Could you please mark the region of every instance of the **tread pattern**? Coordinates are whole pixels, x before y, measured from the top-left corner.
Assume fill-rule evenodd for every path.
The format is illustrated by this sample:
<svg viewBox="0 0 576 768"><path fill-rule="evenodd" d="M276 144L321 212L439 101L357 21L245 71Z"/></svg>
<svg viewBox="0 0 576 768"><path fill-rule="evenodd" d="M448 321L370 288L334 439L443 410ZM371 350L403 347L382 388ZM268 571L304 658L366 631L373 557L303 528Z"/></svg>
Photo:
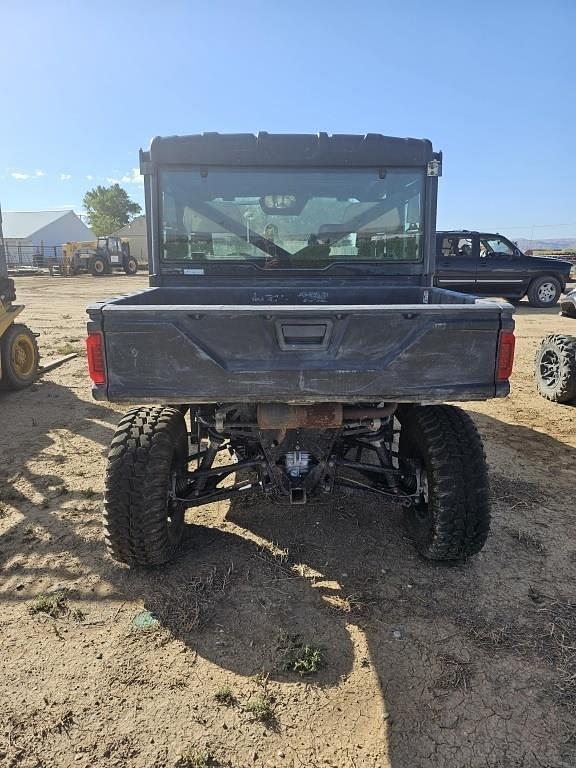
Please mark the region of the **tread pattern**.
<svg viewBox="0 0 576 768"><path fill-rule="evenodd" d="M576 400L576 337L559 334L553 334L544 338L536 354L535 363L535 377L539 394L545 398L554 402L564 403ZM552 351L558 356L560 365L559 378L555 386L550 386L543 381L540 374L540 362L543 355L548 350Z"/></svg>
<svg viewBox="0 0 576 768"><path fill-rule="evenodd" d="M411 407L401 416L400 455L416 457L423 462L428 474L428 516L422 519L413 508L406 511L406 523L419 552L428 559L439 561L462 561L479 552L487 540L490 524L489 482L485 455L480 436L470 416L457 407L445 405Z"/></svg>
<svg viewBox="0 0 576 768"><path fill-rule="evenodd" d="M111 443L106 470L103 519L105 539L108 551L114 559L130 565L151 566L161 565L173 557L182 536L184 521L184 508L175 504L169 507L168 492L174 459L185 467L187 458L187 434L184 418L179 410L173 408L153 406L130 409L120 421Z"/></svg>

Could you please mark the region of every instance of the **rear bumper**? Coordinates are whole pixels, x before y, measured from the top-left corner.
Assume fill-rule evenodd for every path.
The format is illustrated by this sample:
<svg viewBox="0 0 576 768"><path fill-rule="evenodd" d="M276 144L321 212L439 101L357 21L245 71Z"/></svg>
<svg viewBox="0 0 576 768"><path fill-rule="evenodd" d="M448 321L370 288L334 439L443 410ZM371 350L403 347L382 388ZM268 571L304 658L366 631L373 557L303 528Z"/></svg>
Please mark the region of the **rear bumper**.
<svg viewBox="0 0 576 768"><path fill-rule="evenodd" d="M112 397L108 397L107 386L92 386L92 397L98 401L167 405L198 404L209 404L236 401L244 403L286 403L295 405L332 402L352 404L367 402L386 402L427 404L451 402L476 401L507 397L510 392L510 382L502 382L495 385L463 390L440 387L432 389L414 388L410 392L396 393L385 393L381 391L364 391L360 394L328 393L312 395L308 394L298 397L289 392L257 395L249 393L242 395L238 393L221 394L217 396L194 396L189 393L175 391L172 395L167 395L165 391L155 393L147 392L117 393Z"/></svg>

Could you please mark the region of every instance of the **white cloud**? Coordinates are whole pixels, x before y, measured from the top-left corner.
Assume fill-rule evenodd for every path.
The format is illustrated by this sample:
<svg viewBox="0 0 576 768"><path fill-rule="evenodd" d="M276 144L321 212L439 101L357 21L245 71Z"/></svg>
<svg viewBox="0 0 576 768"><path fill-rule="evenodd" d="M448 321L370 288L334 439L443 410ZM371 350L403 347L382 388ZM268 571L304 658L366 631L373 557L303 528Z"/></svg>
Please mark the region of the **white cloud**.
<svg viewBox="0 0 576 768"><path fill-rule="evenodd" d="M144 181L143 176L141 176L139 168L132 168L131 173L122 177L122 181L126 183L130 183L139 185L143 185Z"/></svg>
<svg viewBox="0 0 576 768"><path fill-rule="evenodd" d="M62 181L66 181L72 179L72 174L62 173L60 175L60 180Z"/></svg>
<svg viewBox="0 0 576 768"><path fill-rule="evenodd" d="M143 185L144 181L142 176L140 174L139 168L132 168L130 172L123 175L119 178L107 177L106 181L110 184L128 184Z"/></svg>
<svg viewBox="0 0 576 768"><path fill-rule="evenodd" d="M93 175L88 174L87 176L86 174L86 179L91 181L94 178Z"/></svg>
<svg viewBox="0 0 576 768"><path fill-rule="evenodd" d="M28 172L14 171L10 173L10 176L16 180L26 180L32 178L37 178L42 177L46 175L42 170L37 169L33 174Z"/></svg>

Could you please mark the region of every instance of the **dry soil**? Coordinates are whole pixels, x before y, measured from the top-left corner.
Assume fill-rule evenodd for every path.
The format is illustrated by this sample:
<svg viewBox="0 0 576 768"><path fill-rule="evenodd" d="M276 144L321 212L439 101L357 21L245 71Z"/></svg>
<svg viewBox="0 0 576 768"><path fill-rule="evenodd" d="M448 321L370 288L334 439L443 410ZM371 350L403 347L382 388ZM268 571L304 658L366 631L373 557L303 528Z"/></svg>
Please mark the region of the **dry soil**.
<svg viewBox="0 0 576 768"><path fill-rule="evenodd" d="M105 455L121 411L117 406L92 401L83 357L84 308L90 301L144 287L145 277L18 278L19 300L27 305L24 319L37 331L44 358L78 350L80 357L46 375L27 392L0 394L0 765L28 768L120 766L131 768L228 766L434 768L574 768L576 764L576 462L576 408L549 403L536 394L531 370L539 339L551 332L576 333L576 321L521 305L516 314L518 345L510 398L467 405L484 439L492 476L493 530L484 551L465 566L436 567L418 558L403 530L400 509L368 496L346 495L301 508L270 504L256 496L211 505L189 513L184 548L174 565L152 572L131 571L113 562L104 552L100 513ZM313 673L302 676L287 668L287 660L306 651Z"/></svg>

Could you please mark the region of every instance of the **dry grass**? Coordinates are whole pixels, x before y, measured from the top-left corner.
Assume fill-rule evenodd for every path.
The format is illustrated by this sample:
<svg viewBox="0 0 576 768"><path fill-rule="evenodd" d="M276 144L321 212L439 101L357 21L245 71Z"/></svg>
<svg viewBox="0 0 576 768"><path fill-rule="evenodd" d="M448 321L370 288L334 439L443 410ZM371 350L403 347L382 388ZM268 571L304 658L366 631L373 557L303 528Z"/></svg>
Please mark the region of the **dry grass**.
<svg viewBox="0 0 576 768"><path fill-rule="evenodd" d="M66 617L81 622L84 618L84 614L79 608L71 608L68 603L66 594L64 590L60 590L50 593L43 593L34 598L28 607L29 612L33 615L42 614L49 616L54 619Z"/></svg>
<svg viewBox="0 0 576 768"><path fill-rule="evenodd" d="M272 724L274 720L273 701L271 697L264 693L253 697L244 707L245 711L252 715L253 719L268 724Z"/></svg>
<svg viewBox="0 0 576 768"><path fill-rule="evenodd" d="M556 674L553 686L552 696L555 701L568 707L572 713L576 713L576 602L567 604L553 599L536 610L542 623L543 632L538 639L537 652L553 666Z"/></svg>
<svg viewBox="0 0 576 768"><path fill-rule="evenodd" d="M531 586L529 596L534 605L523 613L524 622L498 621L489 622L482 617L470 615L461 616L458 623L465 627L466 632L476 645L490 653L499 652L509 652L519 656L536 656L545 662L554 671L553 688L550 692L554 701L569 708L570 712L576 715L576 602L558 600L543 594Z"/></svg>
<svg viewBox="0 0 576 768"><path fill-rule="evenodd" d="M64 591L57 591L50 594L40 594L33 600L29 607L29 612L34 615L37 614L45 614L54 619L69 613L69 609Z"/></svg>
<svg viewBox="0 0 576 768"><path fill-rule="evenodd" d="M174 765L174 768L216 768L219 764L210 751L200 749L190 749L179 757Z"/></svg>
<svg viewBox="0 0 576 768"><path fill-rule="evenodd" d="M444 691L459 690L466 693L470 687L470 683L474 673L474 669L470 662L466 662L451 655L450 654L440 655L439 660L442 666L442 670L440 674L436 679L433 687Z"/></svg>
<svg viewBox="0 0 576 768"><path fill-rule="evenodd" d="M540 538L526 531L521 529L504 526L503 528L504 532L524 549L529 552L541 554L545 554L546 550Z"/></svg>
<svg viewBox="0 0 576 768"><path fill-rule="evenodd" d="M190 581L184 581L177 579L167 582L165 578L158 578L155 585L157 590L149 597L146 607L176 634L184 636L198 630L202 626L212 604L223 598L229 589L234 570L233 563L223 568L213 567Z"/></svg>
<svg viewBox="0 0 576 768"><path fill-rule="evenodd" d="M214 699L220 704L227 706L232 706L236 703L236 699L230 687L226 685L220 688L216 691L214 695Z"/></svg>
<svg viewBox="0 0 576 768"><path fill-rule="evenodd" d="M67 341L56 348L57 354L62 356L75 353L77 354L81 354L83 350L80 346L71 343Z"/></svg>
<svg viewBox="0 0 576 768"><path fill-rule="evenodd" d="M535 503L542 501L547 501L547 496L545 492L538 483L524 480L517 478L512 479L497 473L492 473L490 482L491 484L491 494L494 501L500 502L512 507L521 506L531 506Z"/></svg>

